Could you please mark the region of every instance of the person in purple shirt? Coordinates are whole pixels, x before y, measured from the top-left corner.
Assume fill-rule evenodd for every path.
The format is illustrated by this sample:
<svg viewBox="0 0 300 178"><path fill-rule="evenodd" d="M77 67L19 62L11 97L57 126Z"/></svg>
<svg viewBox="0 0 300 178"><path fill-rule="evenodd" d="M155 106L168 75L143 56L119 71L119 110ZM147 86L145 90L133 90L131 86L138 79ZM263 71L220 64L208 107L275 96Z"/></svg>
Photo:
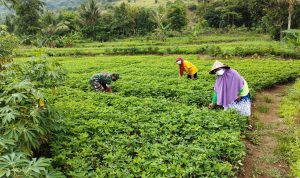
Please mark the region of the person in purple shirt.
<svg viewBox="0 0 300 178"><path fill-rule="evenodd" d="M213 66L209 73L217 76L216 82L214 86L214 93L213 97L212 102L208 107L212 109L218 106L222 106L225 110L232 109L245 116L251 116L251 98L247 82L238 72L226 65L216 60Z"/></svg>

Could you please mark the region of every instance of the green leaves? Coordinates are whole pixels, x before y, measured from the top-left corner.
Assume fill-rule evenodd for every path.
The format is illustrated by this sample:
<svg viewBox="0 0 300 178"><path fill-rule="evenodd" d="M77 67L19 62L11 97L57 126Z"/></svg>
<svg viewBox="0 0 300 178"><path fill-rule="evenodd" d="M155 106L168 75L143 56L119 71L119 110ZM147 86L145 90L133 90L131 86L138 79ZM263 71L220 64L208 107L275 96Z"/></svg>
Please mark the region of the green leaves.
<svg viewBox="0 0 300 178"><path fill-rule="evenodd" d="M19 103L24 100L27 99L26 95L25 95L21 93L13 93L15 94L11 94L11 97L10 95L6 101L5 101L8 105L8 103L15 104Z"/></svg>
<svg viewBox="0 0 300 178"><path fill-rule="evenodd" d="M18 42L17 38L13 35L9 34L6 30L6 27L4 26L0 26L0 72L2 69L2 65L11 60L11 57L13 50L14 49Z"/></svg>
<svg viewBox="0 0 300 178"><path fill-rule="evenodd" d="M56 178L60 178L64 177L62 174L54 170L50 169L48 172L48 168L51 167L51 162L49 159L41 158L38 159L34 158L32 160L28 160L26 155L22 153L18 153L12 152L12 153L5 155L1 156L0 159L0 177L31 177L39 177Z"/></svg>
<svg viewBox="0 0 300 178"><path fill-rule="evenodd" d="M300 30L293 29L289 30L286 30L282 32L286 35L285 36L283 39L287 44L290 44L297 48L299 48L300 46Z"/></svg>
<svg viewBox="0 0 300 178"><path fill-rule="evenodd" d="M174 56L163 57L159 56L113 56L76 59L68 58L61 62L69 69L69 78L65 86L57 87L57 95L51 96L51 90L47 90L49 103L53 104L57 108L61 108L65 117L65 130L58 133L51 143L54 164L63 169L68 176L73 177L191 177L234 177L241 161L246 154L245 147L241 141L241 133L247 122L247 118L242 117L231 111L225 112L221 110L212 111L205 108L211 99L215 77L206 74L212 64L212 60L200 60L196 57L185 56L200 68L198 80L177 79L178 68L174 61ZM300 65L299 61L278 61L267 59L261 60L249 59L239 60L233 59L225 62L241 73L255 91L282 81L299 74L298 69L291 67ZM112 84L115 93L111 95L96 93L89 89L87 81L93 74L104 68L104 66L112 71L117 71L123 74L122 79Z"/></svg>
<svg viewBox="0 0 300 178"><path fill-rule="evenodd" d="M18 82L13 82L12 84L8 84L7 90L14 90L12 89L21 90L21 89L26 90L30 89L34 86L41 88L42 87L55 87L63 84L66 78L66 71L62 68L60 64L55 62L51 62L47 60L43 59L39 60L35 60L34 58L24 63L18 64L12 64L7 66L7 70L3 71L2 73L3 77L10 78L11 80L15 80Z"/></svg>
<svg viewBox="0 0 300 178"><path fill-rule="evenodd" d="M64 168L67 164L69 168L66 172L69 176L79 177L90 174L101 176L138 177L144 175L150 177L157 176L164 177L172 175L176 177L183 176L189 173L197 177L212 175L232 175L234 162L243 156L244 148L238 138L246 118L239 118L233 113L224 114L181 104L163 99L155 99L131 97L125 97L114 95L108 95L91 92L86 92L66 87L61 87L55 99L55 105L65 110L67 132L63 132L56 137L52 143L54 158L54 162L60 162ZM228 169L217 169L213 167L217 164ZM227 157L225 162L221 156ZM208 168L203 168L205 164Z"/></svg>
<svg viewBox="0 0 300 178"><path fill-rule="evenodd" d="M63 177L63 174L51 170L51 161L47 159L43 158L38 159L34 158L30 160L34 150L38 150L41 144L47 142L53 132L59 130L61 119L58 113L50 106L48 104L38 87L53 87L62 83L64 80L65 75L59 64L55 63L49 63L46 61L31 61L23 64L17 64L7 65L5 70L1 72L2 82L1 82L0 105L0 117L1 121L0 126L0 156L0 177Z"/></svg>
<svg viewBox="0 0 300 178"><path fill-rule="evenodd" d="M8 106L4 106L6 107L0 108L0 118L2 118L2 125L6 125L6 124L10 123L15 120L18 115L19 117L19 113L12 108Z"/></svg>
<svg viewBox="0 0 300 178"><path fill-rule="evenodd" d="M26 62L23 67L24 70L21 71L22 77L30 80L34 82L39 87L54 87L62 84L66 78L66 71L64 71L59 63L54 62L50 62L46 60L41 60L39 61L35 60L31 60L27 62Z"/></svg>
<svg viewBox="0 0 300 178"><path fill-rule="evenodd" d="M24 175L23 172L22 168L26 166L27 159L26 161L25 156L23 153L14 153L13 151L13 153L1 156L0 159L0 177L5 177L3 176L9 177L13 177L19 175Z"/></svg>
<svg viewBox="0 0 300 178"><path fill-rule="evenodd" d="M6 151L10 151L8 150L15 144L14 141L15 140L5 138L1 136L0 139L0 153L2 153Z"/></svg>

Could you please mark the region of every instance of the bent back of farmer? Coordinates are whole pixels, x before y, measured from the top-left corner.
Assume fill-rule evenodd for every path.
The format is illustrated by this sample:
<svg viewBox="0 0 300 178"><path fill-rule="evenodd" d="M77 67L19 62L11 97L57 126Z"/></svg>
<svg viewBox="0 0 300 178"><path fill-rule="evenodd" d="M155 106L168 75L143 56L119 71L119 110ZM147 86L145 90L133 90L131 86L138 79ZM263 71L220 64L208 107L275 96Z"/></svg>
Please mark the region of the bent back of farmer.
<svg viewBox="0 0 300 178"><path fill-rule="evenodd" d="M119 74L115 73L111 74L103 72L104 73L100 73L93 75L91 79L90 78L90 83L95 90L95 91L100 92L112 92L110 85L112 81L115 81L119 79Z"/></svg>
<svg viewBox="0 0 300 178"><path fill-rule="evenodd" d="M213 109L216 105L223 106L224 110L231 109L235 110L242 115L247 116L251 116L251 100L250 91L248 85L246 81L238 72L226 65L218 61L216 61L211 69L210 74L216 74L216 82L214 88L214 93L213 97L212 102L209 107Z"/></svg>
<svg viewBox="0 0 300 178"><path fill-rule="evenodd" d="M179 66L179 77L182 77L184 72L184 71L188 74L187 77L187 78L192 79L198 78L197 77L198 68L190 62L186 60L184 60L180 57L179 56L176 60L176 62Z"/></svg>

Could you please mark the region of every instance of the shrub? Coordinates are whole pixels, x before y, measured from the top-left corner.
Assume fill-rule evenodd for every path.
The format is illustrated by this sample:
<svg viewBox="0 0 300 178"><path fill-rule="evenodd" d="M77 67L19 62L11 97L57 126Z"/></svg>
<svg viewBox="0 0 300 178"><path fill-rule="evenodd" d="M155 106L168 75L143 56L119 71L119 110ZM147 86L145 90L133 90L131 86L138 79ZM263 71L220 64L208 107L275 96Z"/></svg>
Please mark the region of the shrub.
<svg viewBox="0 0 300 178"><path fill-rule="evenodd" d="M51 162L49 159L41 158L37 159L32 157L37 149L38 150L41 145L47 143L51 135L55 132L61 129L61 116L56 110L47 103L45 98L41 92L40 87L52 87L63 82L64 75L58 65L49 63L42 61L32 61L22 64L10 64L6 65L4 70L0 73L1 78L0 93L0 117L2 121L0 124L1 129L0 132L0 142L1 146L0 153L0 177L44 177L42 176L64 177L61 173L54 171L51 166Z"/></svg>
<svg viewBox="0 0 300 178"><path fill-rule="evenodd" d="M13 50L16 46L18 42L17 38L14 36L10 34L6 31L6 27L4 26L0 26L0 72L3 64L7 62L11 61L12 58L11 58L13 51Z"/></svg>

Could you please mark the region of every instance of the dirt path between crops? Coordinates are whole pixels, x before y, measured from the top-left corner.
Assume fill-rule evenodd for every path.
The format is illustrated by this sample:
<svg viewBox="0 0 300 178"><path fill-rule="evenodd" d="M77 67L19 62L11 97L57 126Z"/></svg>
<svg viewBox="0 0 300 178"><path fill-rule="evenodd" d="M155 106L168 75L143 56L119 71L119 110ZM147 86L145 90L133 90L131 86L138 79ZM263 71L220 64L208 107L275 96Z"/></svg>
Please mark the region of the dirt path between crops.
<svg viewBox="0 0 300 178"><path fill-rule="evenodd" d="M277 147L278 143L278 139L280 135L285 134L286 130L286 127L282 120L278 115L278 109L282 98L285 94L286 90L289 85L281 85L268 89L256 94L255 99L253 103L253 113L249 123L254 127L251 131L246 131L247 139L243 142L245 142L247 149L247 156L243 163L243 167L240 174L239 173L238 178L257 178L284 177L288 177L289 168L287 162L283 160L278 151Z"/></svg>

